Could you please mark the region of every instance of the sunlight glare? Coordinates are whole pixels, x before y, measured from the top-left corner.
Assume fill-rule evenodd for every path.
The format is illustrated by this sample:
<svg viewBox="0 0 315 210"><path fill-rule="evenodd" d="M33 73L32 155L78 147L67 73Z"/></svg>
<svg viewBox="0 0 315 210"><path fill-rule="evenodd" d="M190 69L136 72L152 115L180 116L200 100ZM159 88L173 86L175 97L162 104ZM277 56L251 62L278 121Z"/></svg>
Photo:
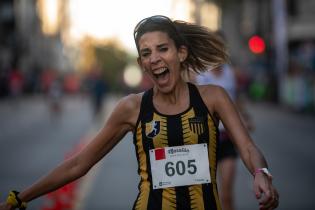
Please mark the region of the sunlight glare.
<svg viewBox="0 0 315 210"><path fill-rule="evenodd" d="M117 0L113 1L109 0L69 0L70 20L71 27L70 30L70 37L76 39L80 39L84 36L88 35L99 39L110 38L114 38L119 39L126 48L133 51L136 51L132 35L134 26L143 18L157 14L166 15L172 18L187 19L188 13L188 9L184 10L185 4L183 3L180 4L181 14L178 9L174 8L174 2L180 2L175 0L132 0L134 1L126 0ZM190 0L182 0L182 2L186 2Z"/></svg>
<svg viewBox="0 0 315 210"><path fill-rule="evenodd" d="M129 66L127 66L126 70L125 68L123 79L124 77L124 82L130 87L137 87L140 83L142 79L143 76L141 71L137 66L131 65Z"/></svg>
<svg viewBox="0 0 315 210"><path fill-rule="evenodd" d="M42 29L45 34L53 34L57 32L59 26L58 25L58 12L59 2L55 0L39 0L38 2L38 6L39 14L42 20Z"/></svg>

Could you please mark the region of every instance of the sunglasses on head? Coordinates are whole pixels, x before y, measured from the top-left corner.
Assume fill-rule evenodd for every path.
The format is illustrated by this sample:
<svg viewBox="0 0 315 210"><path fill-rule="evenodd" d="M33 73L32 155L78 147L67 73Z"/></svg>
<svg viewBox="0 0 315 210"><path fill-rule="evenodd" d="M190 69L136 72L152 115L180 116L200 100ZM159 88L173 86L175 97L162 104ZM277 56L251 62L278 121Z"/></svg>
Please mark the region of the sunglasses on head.
<svg viewBox="0 0 315 210"><path fill-rule="evenodd" d="M153 15L155 16L148 17L141 20L136 26L134 30L134 37L135 41L138 34L139 30L139 29L147 23L149 22L156 23L167 23L171 25L171 26L175 28L174 24L173 26L173 21L169 18L165 16L161 15Z"/></svg>

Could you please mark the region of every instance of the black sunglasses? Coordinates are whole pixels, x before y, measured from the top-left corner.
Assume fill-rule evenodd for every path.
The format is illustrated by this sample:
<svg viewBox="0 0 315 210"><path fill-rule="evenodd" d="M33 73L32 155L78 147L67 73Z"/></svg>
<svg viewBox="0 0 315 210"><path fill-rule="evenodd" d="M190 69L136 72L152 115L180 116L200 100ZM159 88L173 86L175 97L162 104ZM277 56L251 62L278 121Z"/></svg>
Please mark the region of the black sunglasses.
<svg viewBox="0 0 315 210"><path fill-rule="evenodd" d="M144 24L149 22L158 23L166 23L168 24L176 30L175 25L174 27L173 21L169 18L165 16L161 15L156 15L142 19L135 27L134 32L134 39L136 40L139 30Z"/></svg>

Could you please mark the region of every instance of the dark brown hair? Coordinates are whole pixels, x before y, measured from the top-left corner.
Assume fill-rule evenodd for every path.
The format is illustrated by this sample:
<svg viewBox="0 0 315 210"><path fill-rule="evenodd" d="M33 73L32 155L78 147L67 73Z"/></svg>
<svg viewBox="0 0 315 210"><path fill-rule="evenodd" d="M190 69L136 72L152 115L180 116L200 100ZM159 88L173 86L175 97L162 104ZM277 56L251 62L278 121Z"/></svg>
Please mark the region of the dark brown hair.
<svg viewBox="0 0 315 210"><path fill-rule="evenodd" d="M177 20L173 21L167 17L159 15L155 15L144 19L137 24L134 31L134 37L138 52L139 52L138 42L140 38L144 33L148 32L157 31L161 31L167 33L170 38L174 41L176 47L178 48L183 45L188 48L188 55L186 59L182 64L183 69L192 70L197 73L206 71L210 68L215 68L227 62L228 57L227 55L225 46L222 38L210 30L206 27L191 23L183 21Z"/></svg>

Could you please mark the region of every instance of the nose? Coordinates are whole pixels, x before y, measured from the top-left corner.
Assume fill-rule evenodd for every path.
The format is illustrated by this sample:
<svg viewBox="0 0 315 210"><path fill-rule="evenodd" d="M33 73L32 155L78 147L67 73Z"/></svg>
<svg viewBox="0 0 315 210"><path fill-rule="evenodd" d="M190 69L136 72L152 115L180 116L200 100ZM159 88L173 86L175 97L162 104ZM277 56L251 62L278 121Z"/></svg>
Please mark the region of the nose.
<svg viewBox="0 0 315 210"><path fill-rule="evenodd" d="M150 61L153 65L154 64L158 63L161 59L159 53L155 52L152 52L151 56L150 57Z"/></svg>

